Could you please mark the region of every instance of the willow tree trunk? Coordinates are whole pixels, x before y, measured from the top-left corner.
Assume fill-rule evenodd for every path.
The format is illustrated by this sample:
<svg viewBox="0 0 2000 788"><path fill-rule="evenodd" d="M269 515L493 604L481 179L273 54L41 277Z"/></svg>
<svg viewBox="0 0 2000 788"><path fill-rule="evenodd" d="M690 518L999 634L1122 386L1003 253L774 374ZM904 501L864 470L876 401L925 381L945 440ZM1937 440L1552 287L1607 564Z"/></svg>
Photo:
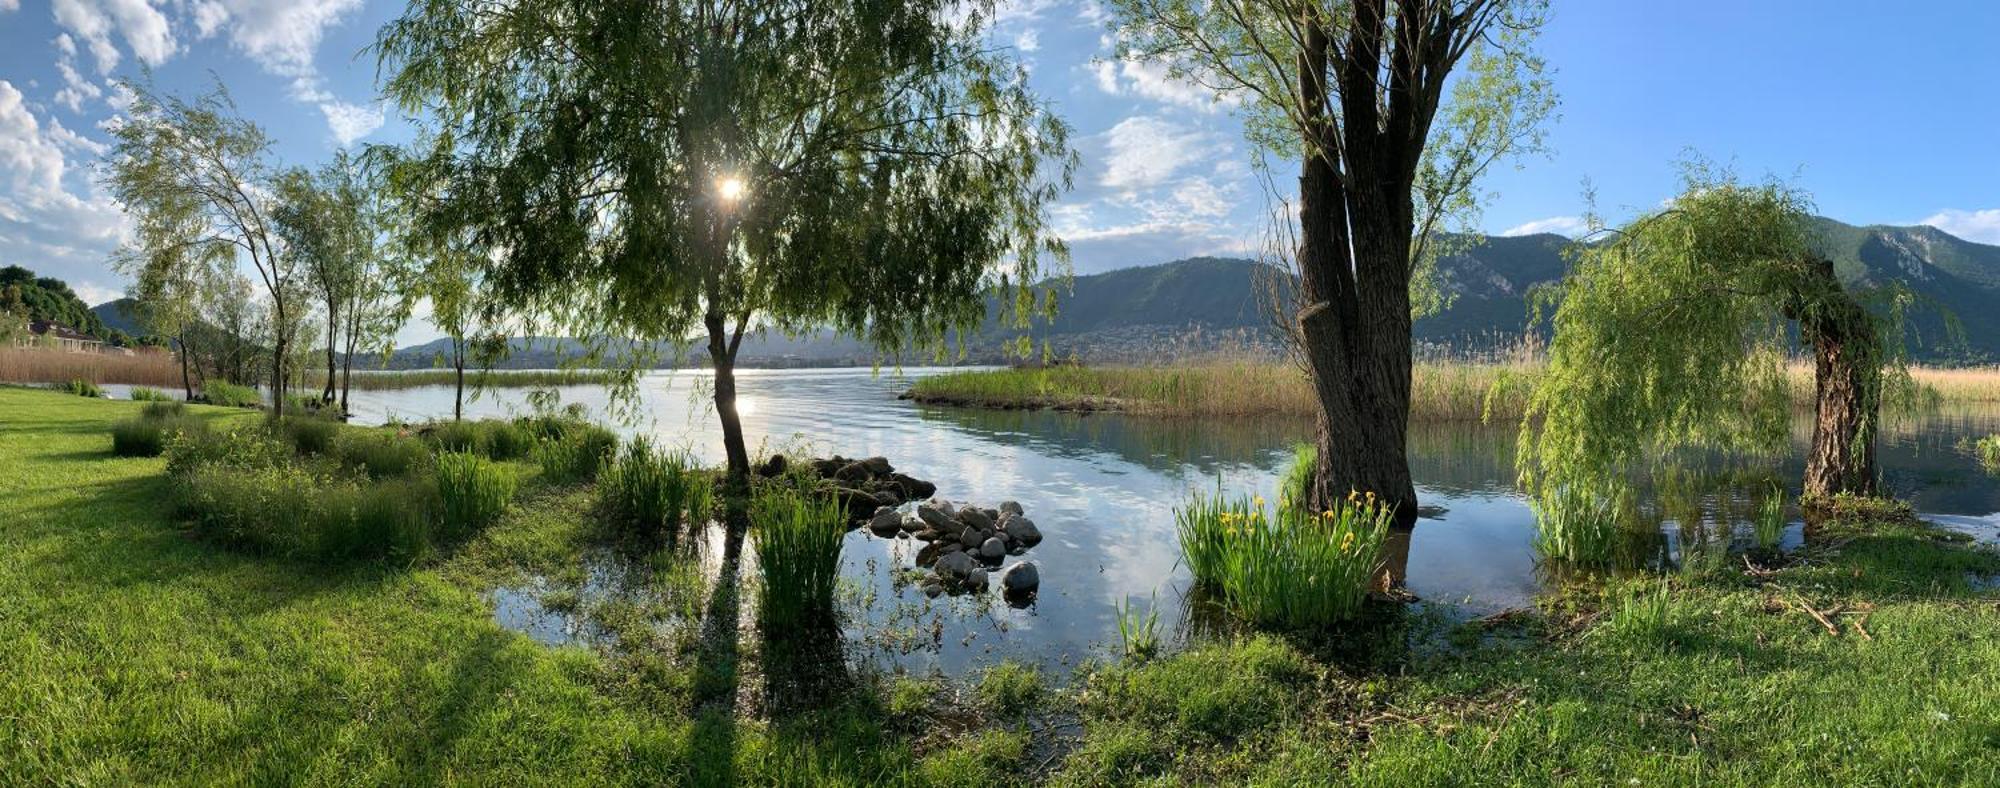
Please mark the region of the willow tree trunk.
<svg viewBox="0 0 2000 788"><path fill-rule="evenodd" d="M1815 361L1815 414L1812 442L1802 489L1806 497L1823 497L1844 493L1871 497L1877 493L1876 434L1881 393L1879 337L1869 316L1864 309L1835 284L1834 295L1801 317L1801 337L1813 346ZM1830 263L1825 263L1824 275L1833 277Z"/></svg>
<svg viewBox="0 0 2000 788"><path fill-rule="evenodd" d="M320 398L322 405L334 403L336 394L338 330L338 321L329 315L326 355L327 373L325 382Z"/></svg>
<svg viewBox="0 0 2000 788"><path fill-rule="evenodd" d="M703 319L709 334L709 350L714 373L713 398L722 428L727 460L727 494L732 511L748 496L750 466L745 438L738 409L734 370L736 352L740 346L741 328L732 336L727 329L725 317L718 312L710 312Z"/></svg>
<svg viewBox="0 0 2000 788"><path fill-rule="evenodd" d="M185 330L178 337L179 347L177 353L180 362L183 380L184 392L184 399L191 402L194 398L192 378L188 357L189 351Z"/></svg>

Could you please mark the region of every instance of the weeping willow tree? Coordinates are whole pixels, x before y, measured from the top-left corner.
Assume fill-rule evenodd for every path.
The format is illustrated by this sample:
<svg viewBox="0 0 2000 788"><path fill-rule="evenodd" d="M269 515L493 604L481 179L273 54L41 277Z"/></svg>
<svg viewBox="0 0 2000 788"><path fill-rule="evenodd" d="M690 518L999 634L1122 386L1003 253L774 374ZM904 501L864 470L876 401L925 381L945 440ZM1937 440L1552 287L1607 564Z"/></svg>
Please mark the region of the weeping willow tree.
<svg viewBox="0 0 2000 788"><path fill-rule="evenodd" d="M461 239L475 249L488 294L482 309L510 312L517 327L550 326L579 337L700 342L707 352L732 488L743 491L750 463L735 400L734 361L746 330L772 328L794 333L827 326L867 340L890 357L912 349L941 350L950 329L979 326L993 288L1024 307L1044 259L1060 260L1063 246L1043 229L1045 207L1066 186L1075 161L1066 144L1067 129L1026 86L1025 73L986 37L991 0L853 0L422 0L385 28L377 44L390 98L419 121L423 133L394 176L401 190L427 196L412 222L435 237Z"/></svg>
<svg viewBox="0 0 2000 788"><path fill-rule="evenodd" d="M1815 418L1803 489L1808 499L1843 493L1868 496L1877 493L1876 432L1886 384L1907 379L1894 309L1880 316L1842 286L1830 261L1815 251L1810 207L1804 194L1778 183L1750 185L1691 164L1684 193L1663 208L1576 250L1570 272L1560 285L1538 297L1538 310L1555 303L1548 370L1531 396L1518 449L1522 481L1543 508L1561 508L1562 501L1617 490L1652 462L1689 447L1779 453L1789 442L1788 356L1799 346L1813 357Z"/></svg>

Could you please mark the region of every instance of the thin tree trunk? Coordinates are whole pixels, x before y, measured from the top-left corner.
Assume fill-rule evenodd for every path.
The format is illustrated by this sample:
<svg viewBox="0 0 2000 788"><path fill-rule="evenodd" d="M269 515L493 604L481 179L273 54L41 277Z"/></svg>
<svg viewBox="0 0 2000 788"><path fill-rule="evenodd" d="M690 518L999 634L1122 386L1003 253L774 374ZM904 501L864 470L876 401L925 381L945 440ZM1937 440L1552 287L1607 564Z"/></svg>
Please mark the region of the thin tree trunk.
<svg viewBox="0 0 2000 788"><path fill-rule="evenodd" d="M455 372L455 382L454 421L462 421L462 413L464 386L464 373L465 363L464 340L454 335L453 342L453 360Z"/></svg>
<svg viewBox="0 0 2000 788"><path fill-rule="evenodd" d="M275 308L274 352L271 389L272 411L275 416L282 418L284 414L286 387L286 363L289 346L287 341L286 316L282 300L276 300Z"/></svg>
<svg viewBox="0 0 2000 788"><path fill-rule="evenodd" d="M180 358L184 389L184 399L192 402L194 395L188 357L189 349L186 337L186 332L182 331L177 336L179 347L176 351Z"/></svg>
<svg viewBox="0 0 2000 788"><path fill-rule="evenodd" d="M330 311L328 322L327 345L326 351L327 369L327 377L320 398L322 404L330 404L334 402L336 390L336 371L339 322Z"/></svg>
<svg viewBox="0 0 2000 788"><path fill-rule="evenodd" d="M710 311L704 321L709 333L709 349L714 372L713 397L722 427L727 461L727 486L731 497L740 500L749 493L749 462L746 443L736 401L736 388L733 371L737 346L728 333L725 318L718 312Z"/></svg>

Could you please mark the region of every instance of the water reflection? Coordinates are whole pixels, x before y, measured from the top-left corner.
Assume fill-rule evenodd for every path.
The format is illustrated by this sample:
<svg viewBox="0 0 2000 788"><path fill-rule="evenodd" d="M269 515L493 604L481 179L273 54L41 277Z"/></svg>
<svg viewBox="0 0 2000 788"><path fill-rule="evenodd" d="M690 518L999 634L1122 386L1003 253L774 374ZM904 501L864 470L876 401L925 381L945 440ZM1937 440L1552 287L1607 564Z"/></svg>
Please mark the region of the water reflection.
<svg viewBox="0 0 2000 788"><path fill-rule="evenodd" d="M1042 572L1041 595L1028 608L1012 608L995 594L927 599L909 574L921 543L855 531L843 543L840 648L862 661L916 671L956 673L1008 656L1060 670L1116 641L1119 604L1158 604L1162 621L1193 621L1189 579L1180 559L1172 512L1192 491L1222 488L1272 497L1292 444L1311 435L1309 422L1284 418L1195 422L1046 412L986 411L926 407L895 399L920 368L900 376L856 370L746 371L738 387L757 407L743 416L749 443L774 448L806 442L848 456L883 455L911 474L936 482L941 497L977 501L1019 500L1048 538L1029 555ZM1564 581L1559 570L1536 560L1533 513L1514 488L1514 425L1413 425L1409 455L1425 510L1417 528L1391 547L1392 571L1402 588L1428 601L1456 605L1462 615L1481 615L1527 604L1545 585ZM1721 463L1700 459L1701 473L1661 474L1638 503L1624 549L1631 565L1660 568L1725 558L1757 539L1747 522L1774 484L1796 497L1806 435L1798 432L1799 452L1770 461ZM1938 522L2000 542L2000 485L1957 446L1961 438L2000 431L2000 408L1954 410L1885 424L1880 457L1887 487ZM721 461L721 441L704 399L704 374L648 376L640 385L639 419L618 429L691 448L706 462ZM449 415L451 390L443 388L355 392L358 422ZM522 629L548 639L588 640L590 632L524 615L513 601L495 597L496 609ZM467 408L474 417L525 412L524 390L486 392ZM560 387L561 398L602 416L612 409L601 388ZM1795 547L1803 539L1795 515L1788 514L1779 549ZM754 548L733 567L740 576L754 576Z"/></svg>

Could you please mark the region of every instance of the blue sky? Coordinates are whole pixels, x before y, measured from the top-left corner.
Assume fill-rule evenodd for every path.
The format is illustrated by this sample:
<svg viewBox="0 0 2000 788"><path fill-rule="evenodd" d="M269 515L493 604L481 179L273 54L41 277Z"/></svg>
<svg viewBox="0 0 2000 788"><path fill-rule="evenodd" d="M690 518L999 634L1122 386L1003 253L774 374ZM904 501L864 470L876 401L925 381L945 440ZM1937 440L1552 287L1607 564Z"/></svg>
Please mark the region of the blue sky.
<svg viewBox="0 0 2000 788"><path fill-rule="evenodd" d="M2000 4L1986 0L1893 4L1840 0L1556 1L1541 43L1563 105L1547 136L1551 152L1496 170L1482 186L1493 195L1480 223L1487 232L1575 231L1586 179L1612 220L1657 203L1676 189L1676 160L1690 149L1751 175L1777 174L1812 192L1822 213L1850 223L1933 224L1966 238L2000 244ZM0 0L0 261L68 279L92 304L116 297L125 283L104 264L125 230L119 210L94 184L93 166L109 139L102 127L123 105L112 81L150 67L161 88L189 94L223 80L243 110L278 139L276 154L287 164L314 164L342 145L405 140L409 126L376 100L374 62L361 51L404 4L388 0ZM1083 164L1074 189L1052 216L1082 273L1206 254L1253 254L1264 244L1269 203L1231 108L1145 64L1114 62L1103 12L1090 0L1013 0L1003 6L993 33L1029 65L1032 83L1074 127ZM419 322L403 338L416 342L436 334Z"/></svg>

